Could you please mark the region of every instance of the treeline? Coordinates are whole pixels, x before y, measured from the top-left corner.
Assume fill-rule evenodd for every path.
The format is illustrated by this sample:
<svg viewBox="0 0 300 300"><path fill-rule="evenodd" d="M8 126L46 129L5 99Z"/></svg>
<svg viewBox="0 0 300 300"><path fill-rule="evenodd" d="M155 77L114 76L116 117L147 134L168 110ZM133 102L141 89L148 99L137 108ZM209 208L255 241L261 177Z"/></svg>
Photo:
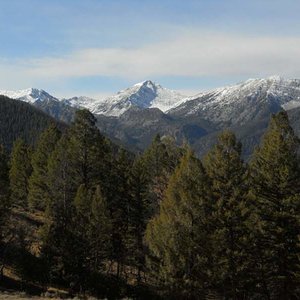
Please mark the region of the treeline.
<svg viewBox="0 0 300 300"><path fill-rule="evenodd" d="M27 255L18 260L17 269L23 278L49 285L58 284L68 287L75 292L86 292L103 297L116 298L130 296L135 298L212 299L300 299L300 188L299 141L289 124L287 114L282 112L271 118L268 130L248 164L241 159L241 145L232 132L226 131L221 134L217 143L203 160L199 160L188 146L177 147L172 139L156 137L144 153L135 157L126 151L115 147L97 130L95 117L85 109L77 112L74 123L63 134L53 124L42 134L35 149L30 149L21 139L15 142L9 161L2 149L0 154L1 216L2 249L8 241L6 227L9 214L17 207L26 210L42 211L46 217L39 234L40 248L32 265ZM30 253L30 249L19 234L19 247Z"/></svg>

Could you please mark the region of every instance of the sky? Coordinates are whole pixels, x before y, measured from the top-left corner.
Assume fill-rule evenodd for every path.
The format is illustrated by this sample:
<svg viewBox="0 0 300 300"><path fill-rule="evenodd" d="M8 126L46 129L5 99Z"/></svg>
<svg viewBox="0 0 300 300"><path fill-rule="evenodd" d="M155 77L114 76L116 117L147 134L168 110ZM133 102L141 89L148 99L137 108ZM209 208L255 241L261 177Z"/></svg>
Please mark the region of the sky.
<svg viewBox="0 0 300 300"><path fill-rule="evenodd" d="M239 82L251 78L257 78L278 75L288 78L300 78L300 0L129 0L0 0L0 90L16 90L32 87L41 88L58 97L68 97L83 95L98 98L103 98L138 82L150 79L166 87L188 95L196 94L201 91Z"/></svg>

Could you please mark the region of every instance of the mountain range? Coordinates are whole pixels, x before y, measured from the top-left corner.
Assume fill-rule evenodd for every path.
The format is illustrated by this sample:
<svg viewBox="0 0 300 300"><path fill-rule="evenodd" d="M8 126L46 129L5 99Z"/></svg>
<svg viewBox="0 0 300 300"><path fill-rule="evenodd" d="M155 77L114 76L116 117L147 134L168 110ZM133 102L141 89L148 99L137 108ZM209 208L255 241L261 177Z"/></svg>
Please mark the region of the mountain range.
<svg viewBox="0 0 300 300"><path fill-rule="evenodd" d="M144 149L151 141L154 135L159 133L163 136L172 136L178 143L189 142L200 156L204 154L211 145L216 141L216 137L221 130L228 128L234 131L242 141L244 145L244 157L249 156L259 141L266 128L271 114L284 109L291 115L292 122L296 132L299 127L297 117L300 112L300 79L285 79L278 76L273 76L268 78L258 79L252 79L230 86L214 89L210 91L200 93L191 97L187 97L177 92L165 88L149 80L136 84L105 99L94 99L87 97L75 97L68 99L59 99L42 90L33 88L19 91L0 91L0 95L27 102L57 119L67 122L72 121L75 111L79 108L87 108L97 117L100 130L109 137L129 147L137 149Z"/></svg>
<svg viewBox="0 0 300 300"><path fill-rule="evenodd" d="M132 107L147 108L157 108L164 112L168 110L185 98L186 97L177 92L164 88L160 85L148 80L134 85L133 86L118 92L117 94L101 100L83 96L77 96L70 98L66 98L60 99L51 95L42 89L31 88L17 91L10 91L0 90L0 94L10 98L19 100L38 106L42 102L56 102L63 106L68 106L76 108L87 108L93 113L108 116L113 116L118 117Z"/></svg>

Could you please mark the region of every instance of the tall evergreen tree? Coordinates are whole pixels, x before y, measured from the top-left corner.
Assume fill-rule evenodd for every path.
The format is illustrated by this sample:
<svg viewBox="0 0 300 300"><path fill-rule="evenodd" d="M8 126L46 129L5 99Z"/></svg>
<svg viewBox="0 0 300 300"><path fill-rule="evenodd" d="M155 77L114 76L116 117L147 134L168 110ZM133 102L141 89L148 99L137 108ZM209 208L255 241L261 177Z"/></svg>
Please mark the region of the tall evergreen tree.
<svg viewBox="0 0 300 300"><path fill-rule="evenodd" d="M49 158L48 165L48 185L50 202L47 208L48 222L45 224L43 232L43 247L42 252L49 265L49 272L50 280L57 279L64 281L76 280L69 275L73 270L75 254L73 254L74 246L76 239L75 233L76 227L73 220L75 210L74 205L74 200L76 193L74 190L73 180L72 176L70 158L68 154L69 137L66 134L61 137Z"/></svg>
<svg viewBox="0 0 300 300"><path fill-rule="evenodd" d="M112 246L111 242L112 228L112 224L107 204L105 198L103 197L99 184L96 188L92 197L91 208L90 212L91 212L90 218L88 235L90 248L89 247L90 255L91 271L99 273L103 271L104 262L108 260L110 255Z"/></svg>
<svg viewBox="0 0 300 300"><path fill-rule="evenodd" d="M70 128L69 135L69 139L68 152L71 160L74 184L77 188L80 184L84 184L86 188L90 188L96 184L103 183L105 180L105 170L108 158L107 157L110 150L109 145L105 138L100 133L96 125L97 120L95 118L87 109L77 111L74 122Z"/></svg>
<svg viewBox="0 0 300 300"><path fill-rule="evenodd" d="M75 212L73 222L76 226L76 230L73 231L76 240L73 244L74 248L73 253L77 258L72 260L74 265L72 271L76 271L78 283L84 288L87 286L89 275L96 274L100 274L104 272L107 263L110 257L111 249L111 235L112 229L110 216L105 199L102 194L99 185L89 190L87 190L83 184L79 186L74 202Z"/></svg>
<svg viewBox="0 0 300 300"><path fill-rule="evenodd" d="M88 190L96 184L100 182L105 182L107 178L105 171L108 153L110 149L106 141L99 131L96 126L96 120L92 114L87 110L81 110L76 113L74 122L67 133L61 138L49 159L48 164L49 187L50 197L54 203L62 201L66 203L73 203L79 186L82 185Z"/></svg>
<svg viewBox="0 0 300 300"><path fill-rule="evenodd" d="M178 164L184 150L176 146L173 140L167 139L162 139L158 134L147 150L141 155L136 158L131 171L130 180L130 194L131 194L129 206L129 240L128 238L129 251L131 254L131 264L137 268L137 281L140 282L142 274L145 269L145 248L143 243L143 239L147 224L152 217L158 212L159 204L163 197L164 192L167 186L168 180Z"/></svg>
<svg viewBox="0 0 300 300"><path fill-rule="evenodd" d="M281 112L271 118L269 127L262 140L261 146L257 148L252 158L251 163L252 194L259 218L259 222L255 228L257 251L257 273L260 277L264 293L268 299L296 299L300 297L300 262L299 258L300 250L299 238L300 226L300 179L298 154L299 148L299 140L295 135L289 123L286 112Z"/></svg>
<svg viewBox="0 0 300 300"><path fill-rule="evenodd" d="M140 285L142 278L143 273L145 270L145 254L143 242L143 238L147 223L150 219L152 215L151 203L149 203L148 192L148 178L143 164L141 159L137 158L133 165L129 181L130 185L130 197L128 217L129 217L129 223L127 244L128 250L130 253L129 264L137 269L137 281Z"/></svg>
<svg viewBox="0 0 300 300"><path fill-rule="evenodd" d="M11 155L9 176L10 182L10 187L11 191L10 193L11 205L18 205L26 207L28 203L28 181L32 171L31 162L31 151L20 138L19 140L15 141Z"/></svg>
<svg viewBox="0 0 300 300"><path fill-rule="evenodd" d="M91 240L89 240L89 235L91 212L92 192L86 188L84 184L81 184L78 189L74 201L74 205L75 209L73 217L71 222L75 225L76 223L76 230L75 228L71 231L75 239L72 244L73 248L73 255L77 256L73 261L73 275L77 275L77 280L81 287L85 287L86 283L89 273L91 261L91 254L90 256L91 248Z"/></svg>
<svg viewBox="0 0 300 300"><path fill-rule="evenodd" d="M170 289L172 297L188 299L204 299L209 290L210 275L211 269L211 245L209 237L210 201L209 181L201 163L189 149L183 157L179 166L170 180L164 200L161 203L159 214L153 218L147 226L146 237L146 243L149 247L150 251L150 265L156 275L163 285Z"/></svg>
<svg viewBox="0 0 300 300"><path fill-rule="evenodd" d="M144 172L147 177L148 185L148 194L149 200L152 204L153 215L158 211L159 204L162 199L170 177L179 163L181 157L183 153L183 149L177 146L172 138L168 137L161 138L160 135L156 135L153 140L151 144L145 151L140 158L142 163L144 164Z"/></svg>
<svg viewBox="0 0 300 300"><path fill-rule="evenodd" d="M109 176L109 193L106 193L105 199L107 203L107 208L110 213L111 225L112 233L110 237L111 239L111 254L110 256L111 260L115 261L117 265L116 274L119 278L122 274L123 268L127 263L129 251L128 250L127 243L129 224L130 189L130 185L129 181L132 164L132 157L130 157L128 152L123 149L119 149L115 155L110 157L112 158Z"/></svg>
<svg viewBox="0 0 300 300"><path fill-rule="evenodd" d="M38 141L37 147L32 156L32 162L31 160L33 170L31 175L29 179L29 189L28 200L31 207L42 209L46 208L48 195L47 176L47 165L48 159L50 155L54 149L58 140L59 140L61 134L56 125L52 124L42 133Z"/></svg>
<svg viewBox="0 0 300 300"><path fill-rule="evenodd" d="M60 140L49 158L48 167L49 196L51 200L51 205L49 210L51 222L45 232L46 239L44 251L53 267L52 267L54 275L70 282L80 282L84 284L82 276L87 268L87 260L88 250L85 245L88 245L87 234L87 227L90 216L90 209L91 203L90 190L96 185L100 183L108 190L107 184L110 172L105 174L109 167L107 158L110 150L107 142L96 127L96 120L92 114L87 110L82 110L77 112L74 122L67 133Z"/></svg>
<svg viewBox="0 0 300 300"><path fill-rule="evenodd" d="M249 249L249 233L248 224L250 217L251 208L247 198L248 188L246 182L246 168L241 158L241 145L236 139L235 135L229 131L225 131L219 137L218 142L208 154L205 159L205 167L212 184L213 218L212 220L213 224L212 239L214 243L214 264L215 268L214 273L215 278L214 281L216 290L225 298L234 299L244 299L248 297L249 288L248 283L250 275L250 262L247 256L247 249Z"/></svg>

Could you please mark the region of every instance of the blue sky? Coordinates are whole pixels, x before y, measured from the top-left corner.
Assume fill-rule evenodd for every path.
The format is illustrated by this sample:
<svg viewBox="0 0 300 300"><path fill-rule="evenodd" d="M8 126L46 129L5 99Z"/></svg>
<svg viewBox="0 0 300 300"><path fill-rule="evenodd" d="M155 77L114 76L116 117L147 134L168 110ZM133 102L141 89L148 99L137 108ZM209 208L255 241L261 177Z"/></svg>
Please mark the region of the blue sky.
<svg viewBox="0 0 300 300"><path fill-rule="evenodd" d="M271 1L267 0L150 0L15 0L0 0L0 89L21 89L33 86L44 89L57 96L87 95L97 97L105 97L144 79L151 79L169 88L192 94L202 90L233 83L252 77L263 77L277 74L286 77L300 77L300 20L298 16L300 9L300 0Z"/></svg>

